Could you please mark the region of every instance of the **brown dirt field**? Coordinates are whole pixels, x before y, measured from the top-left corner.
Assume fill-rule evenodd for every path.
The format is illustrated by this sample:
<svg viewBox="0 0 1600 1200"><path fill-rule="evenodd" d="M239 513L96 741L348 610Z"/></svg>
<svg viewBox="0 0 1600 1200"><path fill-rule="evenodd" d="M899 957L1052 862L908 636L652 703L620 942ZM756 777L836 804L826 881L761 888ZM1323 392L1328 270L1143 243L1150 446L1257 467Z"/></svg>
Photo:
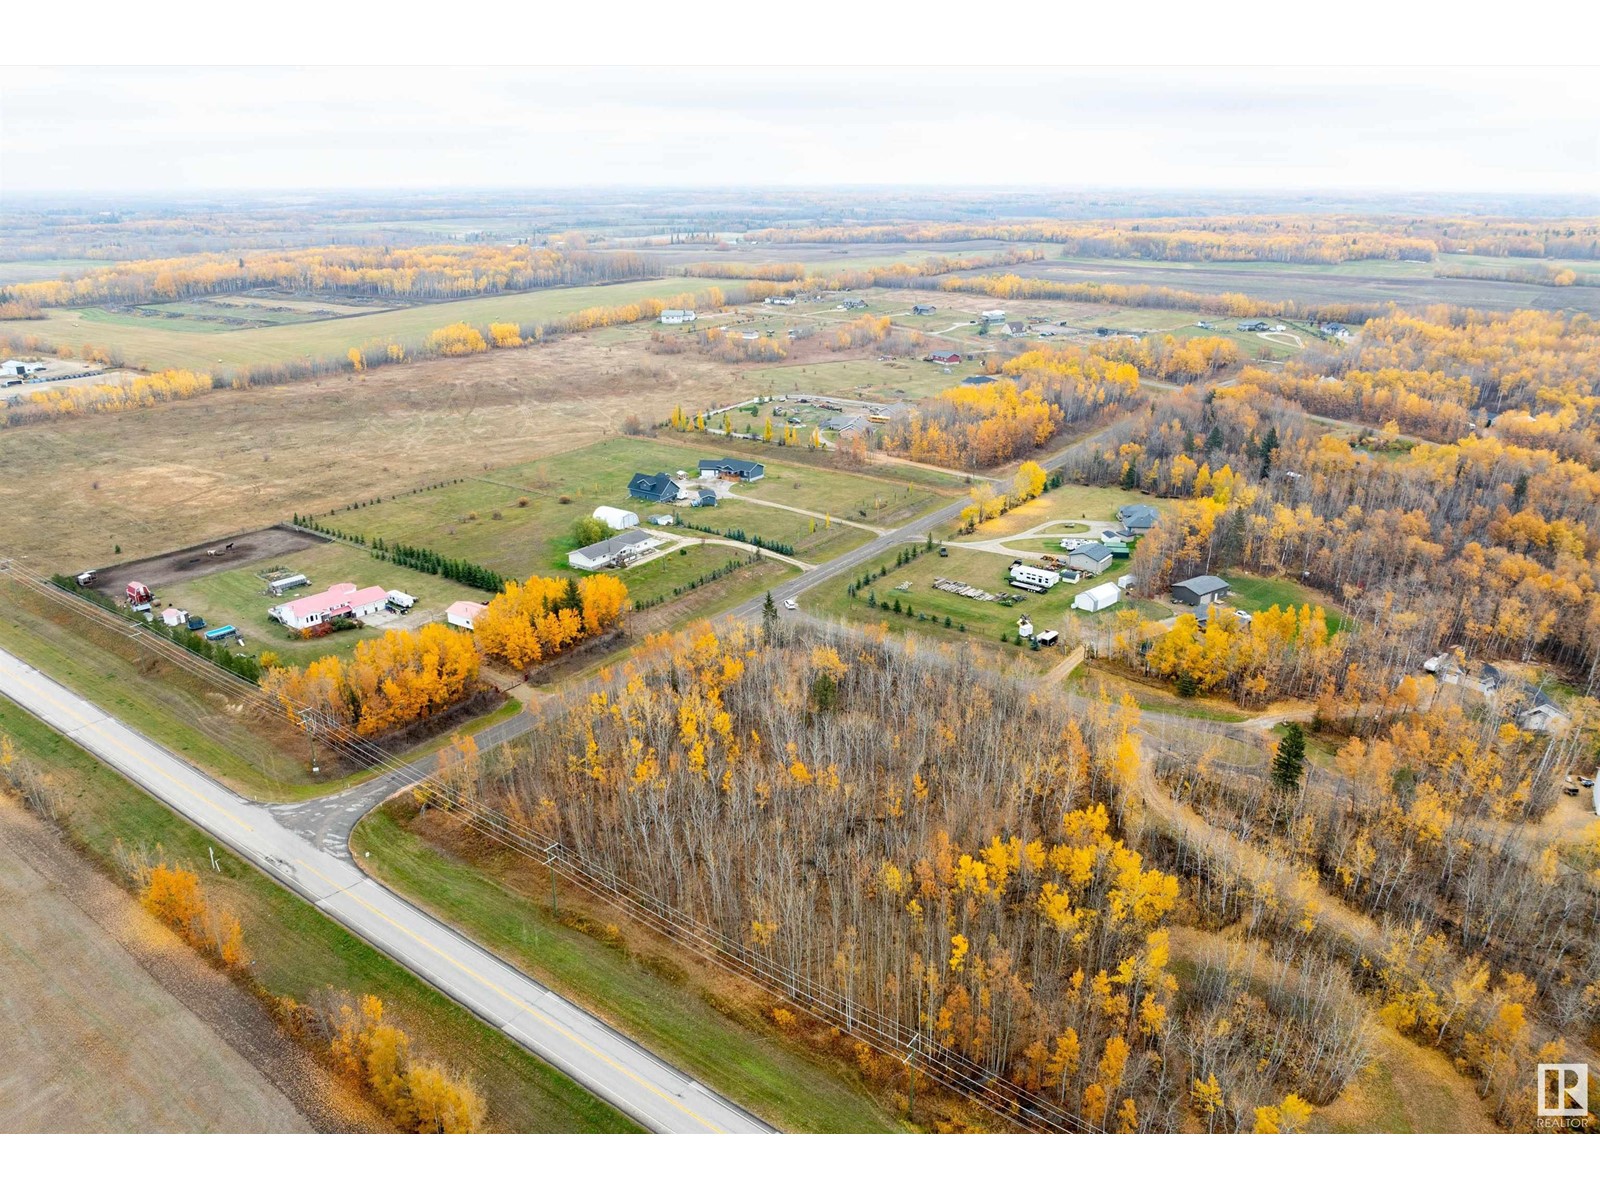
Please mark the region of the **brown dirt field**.
<svg viewBox="0 0 1600 1200"><path fill-rule="evenodd" d="M693 410L731 401L745 394L727 366L688 356L649 356L641 339L605 341L586 333L519 350L378 368L366 373L239 392L218 392L145 410L72 419L0 431L0 507L28 518L7 523L0 551L17 554L42 571L113 560L116 544L125 556L151 555L308 512L560 452L615 434L629 413L651 421L663 419L678 402Z"/></svg>
<svg viewBox="0 0 1600 1200"><path fill-rule="evenodd" d="M0 1027L7 1031L0 1057L0 1132L358 1132L385 1128L381 1119L279 1029L258 1000L206 963L61 841L56 831L9 800L0 799L0 906L8 918L0 932Z"/></svg>
<svg viewBox="0 0 1600 1200"><path fill-rule="evenodd" d="M270 527L247 533L227 536L170 553L132 561L114 563L97 569L94 589L118 601L125 599L127 582L137 580L157 591L168 585L291 554L329 541L316 533L290 528ZM221 550L230 544L232 549L216 556L208 555L208 550Z"/></svg>

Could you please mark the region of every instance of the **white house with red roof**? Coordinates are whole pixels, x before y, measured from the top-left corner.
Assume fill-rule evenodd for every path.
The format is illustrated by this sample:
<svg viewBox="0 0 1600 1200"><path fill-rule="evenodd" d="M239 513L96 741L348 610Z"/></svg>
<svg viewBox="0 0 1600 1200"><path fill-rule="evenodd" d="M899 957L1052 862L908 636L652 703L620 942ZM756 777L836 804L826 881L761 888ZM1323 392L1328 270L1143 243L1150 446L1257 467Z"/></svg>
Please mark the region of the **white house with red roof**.
<svg viewBox="0 0 1600 1200"><path fill-rule="evenodd" d="M291 629L301 630L309 628L336 617L358 619L384 609L388 594L384 588L377 586L358 588L352 582L335 583L322 593L303 597L269 608L268 615Z"/></svg>
<svg viewBox="0 0 1600 1200"><path fill-rule="evenodd" d="M486 610L487 605L469 600L459 600L450 604L446 610L446 620L448 625L470 631L474 629L475 620Z"/></svg>

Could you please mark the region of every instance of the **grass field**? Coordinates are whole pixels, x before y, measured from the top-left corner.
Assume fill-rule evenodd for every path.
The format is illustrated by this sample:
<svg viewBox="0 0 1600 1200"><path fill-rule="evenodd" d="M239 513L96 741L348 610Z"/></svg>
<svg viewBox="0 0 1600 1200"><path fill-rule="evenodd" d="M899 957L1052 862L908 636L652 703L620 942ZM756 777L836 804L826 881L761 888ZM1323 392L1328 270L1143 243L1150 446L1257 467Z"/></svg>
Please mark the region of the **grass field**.
<svg viewBox="0 0 1600 1200"><path fill-rule="evenodd" d="M1266 610L1276 604L1280 607L1323 606L1330 633L1335 633L1346 627L1348 622L1329 599L1293 581L1279 578L1264 578L1229 572L1225 577L1229 582L1232 593L1228 599L1228 605L1252 612Z"/></svg>
<svg viewBox="0 0 1600 1200"><path fill-rule="evenodd" d="M801 1046L781 1038L761 1017L761 993L745 998L731 1016L726 1002L712 1003L706 989L711 980L701 966L672 945L630 931L631 947L615 946L550 916L544 875L508 856L487 863L460 859L384 807L358 825L352 844L367 870L510 961L597 1011L651 1048L726 1095L787 1129L799 1132L883 1132L896 1130L896 1121L838 1069L808 1056ZM565 912L589 910L587 898L564 893L559 900ZM594 928L619 920L617 914L604 910L593 914Z"/></svg>
<svg viewBox="0 0 1600 1200"><path fill-rule="evenodd" d="M205 872L206 887L218 903L238 913L253 957L252 973L269 992L307 998L328 987L380 995L399 1022L411 1031L420 1050L472 1075L486 1098L492 1128L520 1132L627 1132L635 1128L629 1120L324 916L221 848L148 795L16 707L0 699L0 722L26 756L44 766L69 798L68 833L92 858L109 865L117 840L129 846L162 847L170 861L209 866L208 850L215 848L221 873Z"/></svg>
<svg viewBox="0 0 1600 1200"><path fill-rule="evenodd" d="M6 1061L0 1076L0 1132L229 1132L240 1133L309 1132L309 1123L257 1064L209 1022L214 1001L243 1009L250 1032L229 1031L239 1042L277 1041L270 1016L139 907L133 898L91 869L41 819L0 797L0 902L8 918L0 934L0 1017L8 1031Z"/></svg>
<svg viewBox="0 0 1600 1200"><path fill-rule="evenodd" d="M205 618L212 629L231 623L245 636L247 653L271 650L286 664L299 665L330 654L347 656L361 640L382 636L388 626L376 623L311 640L302 639L266 616L270 606L321 591L335 582L350 582L362 587L377 585L416 596L417 607L402 624L411 627L429 618L442 620L444 608L459 598L488 602L489 594L443 578L374 559L368 550L332 541L269 563L259 563L162 587L160 600ZM277 599L264 594L266 581L261 572L271 567L309 576L312 585Z"/></svg>
<svg viewBox="0 0 1600 1200"><path fill-rule="evenodd" d="M29 334L75 345L88 342L109 347L115 356L145 368L179 367L202 370L344 355L348 349L374 342L413 341L442 326L463 321L482 327L495 320L535 324L589 307L620 305L654 297L668 297L691 291L707 282L679 278L543 290L423 305L360 316L240 330L214 323L156 319L102 309L48 310L43 320L27 322Z"/></svg>
<svg viewBox="0 0 1600 1200"><path fill-rule="evenodd" d="M110 260L75 258L0 261L0 285L25 282L54 280L73 277L103 266L110 265Z"/></svg>

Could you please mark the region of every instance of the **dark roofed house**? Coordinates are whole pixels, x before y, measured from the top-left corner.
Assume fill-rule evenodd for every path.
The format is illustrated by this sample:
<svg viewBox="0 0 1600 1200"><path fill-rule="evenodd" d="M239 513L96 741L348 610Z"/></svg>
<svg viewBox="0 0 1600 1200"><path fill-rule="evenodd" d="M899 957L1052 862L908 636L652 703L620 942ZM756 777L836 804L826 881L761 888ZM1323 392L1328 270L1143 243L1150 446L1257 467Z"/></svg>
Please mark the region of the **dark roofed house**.
<svg viewBox="0 0 1600 1200"><path fill-rule="evenodd" d="M1213 575L1202 575L1171 585L1171 595L1173 602L1197 607L1216 603L1223 599L1230 591L1230 585L1224 580Z"/></svg>
<svg viewBox="0 0 1600 1200"><path fill-rule="evenodd" d="M1527 732L1559 733L1570 724L1570 717L1550 696L1538 688L1532 688L1515 709L1518 727Z"/></svg>
<svg viewBox="0 0 1600 1200"><path fill-rule="evenodd" d="M638 500L670 503L675 501L680 497L682 490L676 481L669 475L664 472L649 474L640 472L635 474L629 486L629 493L631 497Z"/></svg>
<svg viewBox="0 0 1600 1200"><path fill-rule="evenodd" d="M912 309L913 315L932 315L937 311L936 306L931 304L914 304Z"/></svg>
<svg viewBox="0 0 1600 1200"><path fill-rule="evenodd" d="M764 466L757 462L732 458L718 458L714 459L700 459L699 470L702 478L715 478L719 476L728 476L748 482L758 480L764 477Z"/></svg>
<svg viewBox="0 0 1600 1200"><path fill-rule="evenodd" d="M1159 519L1159 512L1154 507L1144 504L1132 504L1119 507L1117 514L1124 531L1131 534L1142 534L1150 531Z"/></svg>

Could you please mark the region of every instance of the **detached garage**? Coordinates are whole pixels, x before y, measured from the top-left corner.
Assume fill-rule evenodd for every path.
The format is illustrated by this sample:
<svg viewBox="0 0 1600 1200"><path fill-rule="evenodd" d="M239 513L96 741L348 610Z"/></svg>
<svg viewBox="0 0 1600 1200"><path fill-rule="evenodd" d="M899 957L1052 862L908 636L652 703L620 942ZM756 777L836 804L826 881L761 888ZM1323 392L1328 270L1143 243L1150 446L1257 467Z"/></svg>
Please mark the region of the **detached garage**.
<svg viewBox="0 0 1600 1200"><path fill-rule="evenodd" d="M1203 575L1172 584L1171 599L1176 603L1197 607L1218 603L1229 594L1230 586L1225 580L1213 575Z"/></svg>

